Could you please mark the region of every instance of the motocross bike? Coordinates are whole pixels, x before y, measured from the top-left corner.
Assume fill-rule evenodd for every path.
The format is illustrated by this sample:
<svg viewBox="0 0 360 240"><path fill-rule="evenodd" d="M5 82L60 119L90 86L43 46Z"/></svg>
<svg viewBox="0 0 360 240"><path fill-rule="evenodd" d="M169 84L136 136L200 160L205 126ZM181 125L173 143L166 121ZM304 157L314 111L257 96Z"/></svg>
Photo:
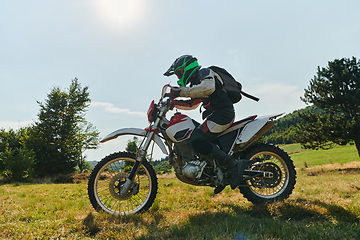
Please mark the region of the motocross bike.
<svg viewBox="0 0 360 240"><path fill-rule="evenodd" d="M150 126L144 129L132 128L125 128L112 132L99 142L103 143L123 135L132 135L144 137L137 153L127 152L119 152L111 154L100 161L93 170L90 176L88 184L88 193L90 201L95 210L117 215L127 215L146 211L151 207L157 195L158 185L157 177L153 168L148 159L147 152L156 143L163 153L169 156L169 164L173 166L177 178L181 181L188 184L213 187L230 184L231 180L225 170L209 155L203 155L195 152L190 143L190 136L199 123L184 114L177 112L168 120L166 116L167 112L173 109L172 98L167 94L172 87L168 84L163 87L159 103L152 101L148 110L147 115ZM248 160L248 167L244 170L243 179L239 188L244 197L253 203L263 203L286 199L292 193L296 180L296 172L292 161L286 152L273 145L267 144L251 144L274 125L273 120L283 114L276 114L262 117L252 116L235 122L217 137L216 143L219 148L230 155L235 154L240 158Z"/></svg>

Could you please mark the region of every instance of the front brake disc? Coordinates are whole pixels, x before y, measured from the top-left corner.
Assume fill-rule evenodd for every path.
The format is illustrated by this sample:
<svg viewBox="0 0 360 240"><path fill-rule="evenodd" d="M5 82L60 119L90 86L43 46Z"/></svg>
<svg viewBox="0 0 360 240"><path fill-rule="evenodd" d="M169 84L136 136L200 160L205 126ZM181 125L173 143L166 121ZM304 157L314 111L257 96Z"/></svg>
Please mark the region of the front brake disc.
<svg viewBox="0 0 360 240"><path fill-rule="evenodd" d="M112 177L109 183L109 190L111 195L116 199L120 201L126 200L130 198L134 194L130 191L129 191L125 194L121 194L122 187L126 180L129 175L129 174L124 173L120 173Z"/></svg>

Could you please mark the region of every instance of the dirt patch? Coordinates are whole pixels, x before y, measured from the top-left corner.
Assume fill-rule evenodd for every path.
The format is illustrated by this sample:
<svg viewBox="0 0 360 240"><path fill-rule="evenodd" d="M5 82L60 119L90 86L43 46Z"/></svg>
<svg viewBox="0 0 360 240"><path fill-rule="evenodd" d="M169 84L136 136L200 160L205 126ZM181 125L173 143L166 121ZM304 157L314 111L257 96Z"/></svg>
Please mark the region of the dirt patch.
<svg viewBox="0 0 360 240"><path fill-rule="evenodd" d="M315 176L323 174L332 174L336 173L343 174L359 174L360 172L360 162L356 161L348 163L344 164L335 163L337 164L331 164L306 168L303 168L300 170L305 171L308 176Z"/></svg>
<svg viewBox="0 0 360 240"><path fill-rule="evenodd" d="M176 178L175 174L160 174L162 175L157 175L158 178Z"/></svg>
<svg viewBox="0 0 360 240"><path fill-rule="evenodd" d="M74 174L70 174L60 175L54 178L53 181L55 183L76 183L87 182L90 176L90 173L78 173Z"/></svg>
<svg viewBox="0 0 360 240"><path fill-rule="evenodd" d="M360 168L349 168L345 169L338 169L330 171L332 173L348 174L359 174L360 172Z"/></svg>

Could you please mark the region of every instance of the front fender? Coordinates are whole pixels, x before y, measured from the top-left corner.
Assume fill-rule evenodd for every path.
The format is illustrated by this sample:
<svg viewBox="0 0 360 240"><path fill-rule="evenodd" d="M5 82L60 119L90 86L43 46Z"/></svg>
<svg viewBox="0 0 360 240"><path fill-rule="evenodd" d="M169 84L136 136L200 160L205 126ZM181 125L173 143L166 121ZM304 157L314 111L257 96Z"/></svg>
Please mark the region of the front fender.
<svg viewBox="0 0 360 240"><path fill-rule="evenodd" d="M141 136L145 137L147 132L146 130L137 128L124 128L115 131L109 134L104 138L100 141L100 143L104 143L110 140L117 138L118 136L127 135L132 135ZM154 136L154 140L156 144L157 144L164 154L168 155L167 149L166 149L165 145L158 135L158 134L155 133Z"/></svg>

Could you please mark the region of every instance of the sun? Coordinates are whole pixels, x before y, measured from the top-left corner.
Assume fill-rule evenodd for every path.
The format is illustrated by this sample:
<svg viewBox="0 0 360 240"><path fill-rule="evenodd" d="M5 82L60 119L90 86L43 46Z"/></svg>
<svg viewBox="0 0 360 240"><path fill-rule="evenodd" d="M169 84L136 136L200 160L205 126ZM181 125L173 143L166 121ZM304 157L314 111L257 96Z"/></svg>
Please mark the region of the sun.
<svg viewBox="0 0 360 240"><path fill-rule="evenodd" d="M94 7L98 17L100 21L102 21L105 26L109 28L123 29L129 29L134 27L140 23L144 18L146 6L146 0L98 0L94 2Z"/></svg>

